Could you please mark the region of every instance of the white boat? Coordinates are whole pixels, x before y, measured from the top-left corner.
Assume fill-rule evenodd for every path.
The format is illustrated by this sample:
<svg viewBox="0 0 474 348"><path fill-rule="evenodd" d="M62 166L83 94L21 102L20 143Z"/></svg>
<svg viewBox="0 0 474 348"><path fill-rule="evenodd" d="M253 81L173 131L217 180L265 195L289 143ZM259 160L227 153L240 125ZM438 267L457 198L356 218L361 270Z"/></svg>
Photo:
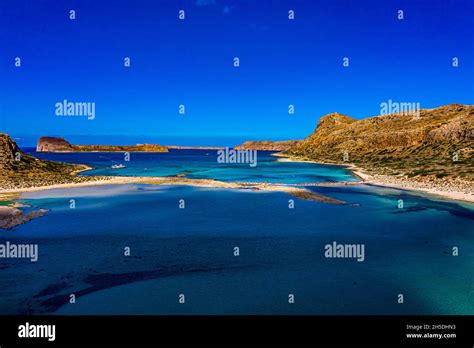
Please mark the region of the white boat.
<svg viewBox="0 0 474 348"><path fill-rule="evenodd" d="M118 169L125 168L126 166L122 164L118 164L116 165L112 165L111 168L114 169Z"/></svg>

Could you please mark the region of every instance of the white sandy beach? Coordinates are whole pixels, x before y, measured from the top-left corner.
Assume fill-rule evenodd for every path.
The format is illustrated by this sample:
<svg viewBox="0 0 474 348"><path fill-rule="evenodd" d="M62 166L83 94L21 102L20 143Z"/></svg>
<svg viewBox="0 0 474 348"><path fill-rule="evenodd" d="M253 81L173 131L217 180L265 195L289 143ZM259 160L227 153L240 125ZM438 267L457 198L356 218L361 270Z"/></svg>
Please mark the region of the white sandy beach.
<svg viewBox="0 0 474 348"><path fill-rule="evenodd" d="M455 187L456 185L445 182L441 179L437 180L437 182L427 182L417 181L405 178L383 175L371 175L366 173L361 169L353 165L348 165L329 163L324 163L301 158L293 158L278 154L274 154L274 156L279 157L277 161L284 162L308 162L318 164L325 164L345 166L347 169L351 170L353 174L361 179L363 184L386 187L418 192L434 195L449 199L467 202L474 203L474 186L466 182L461 183Z"/></svg>
<svg viewBox="0 0 474 348"><path fill-rule="evenodd" d="M406 190L412 191L416 191L440 196L444 198L474 203L474 187L469 191L465 191L455 190L451 187L447 185L444 187L437 187L436 184L420 182L412 180L382 175L370 175L358 170L353 170L354 174L363 179L366 184Z"/></svg>
<svg viewBox="0 0 474 348"><path fill-rule="evenodd" d="M109 185L139 184L162 185L181 185L201 187L205 187L235 189L249 189L255 191L269 191L284 192L299 198L309 200L335 204L345 204L345 202L329 197L323 196L301 187L286 185L262 183L252 183L224 182L211 179L191 179L183 177L143 177L126 176L122 177L107 177L96 180L74 183L59 184L21 188L0 190L0 200L10 200L18 197L22 193L49 190L85 187Z"/></svg>

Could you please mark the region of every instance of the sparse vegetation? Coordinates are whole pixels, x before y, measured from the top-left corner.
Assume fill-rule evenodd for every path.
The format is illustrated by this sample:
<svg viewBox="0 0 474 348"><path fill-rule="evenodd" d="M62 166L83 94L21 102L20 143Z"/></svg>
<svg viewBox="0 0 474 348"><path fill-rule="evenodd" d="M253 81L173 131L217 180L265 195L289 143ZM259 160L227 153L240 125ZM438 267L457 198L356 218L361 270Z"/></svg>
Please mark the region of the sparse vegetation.
<svg viewBox="0 0 474 348"><path fill-rule="evenodd" d="M432 177L447 180L459 177L474 181L474 106L453 104L433 109L421 110L419 118L415 119L406 115L395 115L377 116L378 123L372 118L357 120L338 113L330 114L321 118L314 133L282 154L301 157L321 162L344 164L354 164L370 173L388 175L404 175L408 177ZM346 150L350 161L344 162L342 155Z"/></svg>

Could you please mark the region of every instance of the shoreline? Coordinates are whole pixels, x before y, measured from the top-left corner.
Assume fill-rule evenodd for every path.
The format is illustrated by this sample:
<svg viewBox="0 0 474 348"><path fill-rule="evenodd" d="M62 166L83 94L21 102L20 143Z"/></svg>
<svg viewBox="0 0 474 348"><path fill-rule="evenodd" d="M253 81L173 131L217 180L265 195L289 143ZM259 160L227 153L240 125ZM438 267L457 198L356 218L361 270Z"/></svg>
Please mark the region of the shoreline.
<svg viewBox="0 0 474 348"><path fill-rule="evenodd" d="M346 204L346 202L318 194L303 187L298 187L289 185L262 183L257 182L253 183L241 182L227 182L210 179L192 179L184 177L175 176L153 177L125 176L118 176L116 177L99 177L95 180L57 184L50 185L0 190L0 200L13 200L20 197L21 193L41 191L55 189L63 189L83 187L113 185L139 184L160 185L179 185L199 187L207 187L227 189L240 189L256 191L273 191L286 193L302 199L328 203L337 204Z"/></svg>
<svg viewBox="0 0 474 348"><path fill-rule="evenodd" d="M55 189L64 189L97 186L137 184L160 185L181 185L199 187L208 187L224 189L232 189L256 191L279 192L286 193L300 199L323 203L354 206L358 204L352 204L330 197L313 192L303 187L286 186L281 184L255 183L224 182L211 179L191 179L177 176L171 177L135 177L127 176L125 177L102 177L100 180L68 183L40 186L0 190L0 202L10 202L10 204L0 206L0 229L10 229L16 226L27 222L35 218L43 216L48 210L42 209L32 211L26 214L20 209L20 205L16 201L21 198L21 194L27 192L33 192L50 190Z"/></svg>
<svg viewBox="0 0 474 348"><path fill-rule="evenodd" d="M328 163L320 162L304 158L288 156L281 154L274 154L271 156L279 157L277 161L286 162L306 162L325 165L336 165L344 167L351 171L353 175L361 179L363 184L397 189L424 193L441 197L447 199L464 202L474 203L474 192L466 192L462 190L458 190L448 187L446 182L424 182L411 179L378 174L369 174L365 172L360 168L352 164ZM458 185L467 184L464 182L459 182ZM438 184L443 184L443 190Z"/></svg>
<svg viewBox="0 0 474 348"><path fill-rule="evenodd" d="M137 184L158 185L180 185L198 187L209 187L213 188L276 192L286 193L300 199L331 204L358 206L358 204L353 204L314 192L303 186L330 186L367 185L391 188L432 195L451 200L465 202L474 203L474 194L453 189L453 183L444 183L444 190L432 182L417 181L412 179L367 173L362 169L352 164L341 164L323 163L303 158L291 157L279 154L272 155L280 158L276 161L287 162L307 162L325 165L336 165L344 167L361 180L356 182L326 182L294 184L256 182L227 182L211 179L193 179L178 175L174 176L153 177L133 176L78 176L79 173L93 169L85 165L69 174L71 181L49 185L22 187L7 189L0 188L0 202L9 202L10 204L0 206L0 229L9 229L35 218L43 216L46 211L42 209L25 214L19 209L16 201L21 198L22 193L42 191L57 189L65 189L96 186ZM87 177L85 181L76 181L80 177Z"/></svg>
<svg viewBox="0 0 474 348"><path fill-rule="evenodd" d="M399 189L403 190L419 192L437 196L447 199L471 203L474 203L474 193L472 193L449 189L444 190L431 184L417 181L403 178L398 178L385 175L371 175L361 172L359 168L352 170L354 174L364 180L365 184L375 186Z"/></svg>
<svg viewBox="0 0 474 348"><path fill-rule="evenodd" d="M304 162L325 165L332 165L344 167L361 180L357 182L317 183L296 184L253 182L225 182L212 179L192 179L181 176L148 177L134 176L78 176L79 173L93 169L92 167L85 165L69 174L71 178L88 178L83 181L74 181L49 185L4 189L0 188L0 201L11 201L19 198L23 192L30 192L54 189L62 189L91 186L131 184L176 185L238 189L247 189L284 192L307 199L332 203L343 204L346 203L324 196L318 195L301 186L342 186L363 184L398 189L439 196L446 199L465 202L474 203L474 193L468 190L457 189L452 185L460 187L469 183L459 181L454 183L426 181L419 181L403 177L397 177L379 174L368 174L362 169L352 164L331 163L317 161L305 158L276 153L271 156L278 157L277 162Z"/></svg>

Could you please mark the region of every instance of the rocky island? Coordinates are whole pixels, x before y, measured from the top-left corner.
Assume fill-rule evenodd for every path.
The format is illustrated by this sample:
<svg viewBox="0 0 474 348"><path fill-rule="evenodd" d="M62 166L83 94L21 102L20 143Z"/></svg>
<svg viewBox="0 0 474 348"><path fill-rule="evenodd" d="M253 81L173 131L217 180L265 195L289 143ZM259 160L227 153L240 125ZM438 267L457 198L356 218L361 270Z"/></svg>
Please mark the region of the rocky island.
<svg viewBox="0 0 474 348"><path fill-rule="evenodd" d="M36 148L36 152L168 152L168 147L156 144L142 144L121 146L117 145L74 145L70 143L63 138L59 137L41 137L38 141Z"/></svg>

